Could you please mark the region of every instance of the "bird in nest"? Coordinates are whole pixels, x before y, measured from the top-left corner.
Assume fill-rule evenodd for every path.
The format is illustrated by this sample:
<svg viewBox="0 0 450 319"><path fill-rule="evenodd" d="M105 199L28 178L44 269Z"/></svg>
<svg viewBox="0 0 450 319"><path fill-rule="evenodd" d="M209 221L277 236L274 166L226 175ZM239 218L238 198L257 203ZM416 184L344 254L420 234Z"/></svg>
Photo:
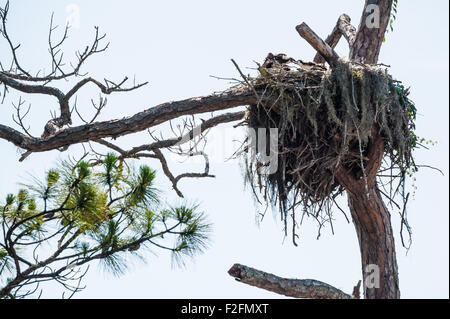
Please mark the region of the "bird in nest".
<svg viewBox="0 0 450 319"><path fill-rule="evenodd" d="M299 68L298 67L298 71L313 70L318 70L323 71L327 69L323 65L313 62L305 62L301 60L296 60L291 57L288 57L286 54L282 53L277 54L269 53L265 59L263 64L258 66L266 69L275 68L282 68L287 71L291 70L287 64L292 63L296 64Z"/></svg>
<svg viewBox="0 0 450 319"><path fill-rule="evenodd" d="M321 64L320 64L313 62L305 62L301 60L297 60L299 61L295 61L298 66L299 64L299 68L298 71L311 70L315 70L324 71L328 70Z"/></svg>
<svg viewBox="0 0 450 319"><path fill-rule="evenodd" d="M267 68L271 68L277 66L281 66L295 61L293 58L289 57L285 54L281 53L277 54L269 53L265 59L263 65L262 63L262 67Z"/></svg>

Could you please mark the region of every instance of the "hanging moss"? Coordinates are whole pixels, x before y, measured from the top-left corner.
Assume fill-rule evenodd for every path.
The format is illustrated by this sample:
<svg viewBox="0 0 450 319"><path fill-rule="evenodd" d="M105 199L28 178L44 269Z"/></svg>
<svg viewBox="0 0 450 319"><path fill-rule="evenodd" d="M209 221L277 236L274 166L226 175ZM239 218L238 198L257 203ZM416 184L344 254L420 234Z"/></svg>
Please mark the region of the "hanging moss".
<svg viewBox="0 0 450 319"><path fill-rule="evenodd" d="M319 68L305 69L295 65L267 68L259 77L248 79L251 86L258 92L264 92L264 102L249 107L246 120L248 126L258 132L257 128L278 128L278 171L269 175L259 174L258 168L269 164L259 160L255 162L246 160L246 177L256 194L261 194L267 202L277 202L285 218L289 209L302 204L305 213L319 216L320 212L325 210L328 214L335 197L343 191L335 177L336 168L342 165L354 172L361 172L366 159L367 147L374 129L379 131L385 139L385 151L388 161L403 172L413 163L411 151L414 146L414 117L411 110L414 106L407 98L408 92L383 69L379 67L354 64L340 61L332 70Z"/></svg>

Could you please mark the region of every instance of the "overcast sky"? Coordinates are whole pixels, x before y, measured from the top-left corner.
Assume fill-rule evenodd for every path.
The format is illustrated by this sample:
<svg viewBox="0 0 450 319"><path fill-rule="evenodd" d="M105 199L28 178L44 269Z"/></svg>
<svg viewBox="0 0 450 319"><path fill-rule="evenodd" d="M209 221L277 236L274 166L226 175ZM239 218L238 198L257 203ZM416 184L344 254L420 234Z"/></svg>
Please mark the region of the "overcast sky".
<svg viewBox="0 0 450 319"><path fill-rule="evenodd" d="M12 0L8 26L14 41L22 43L20 56L27 69L49 68L47 48L47 35L51 12L57 24L64 25L69 15L75 18L65 50L67 58L74 59L74 50L91 42L95 24L106 33L111 48L104 54L93 57L83 69L95 77L119 80L126 75L139 81L149 81L149 85L137 91L108 97L108 106L99 120L124 117L166 101L204 95L226 89L229 83L209 76L239 77L229 58L234 58L245 71L253 74L254 61L262 61L268 52L285 53L298 59L311 60L316 52L294 31L296 25L304 21L323 38L332 30L339 15L347 12L355 25L359 23L363 2L354 0L274 1L87 1ZM259 227L256 222L256 210L250 190L245 191L239 162L223 160L234 152L232 142L241 132L223 126L216 129L210 140L211 173L216 175L216 179L182 180L179 185L186 198L198 202L214 225L211 245L205 253L188 262L184 268L172 268L170 255L160 251L157 256L147 254L146 263L135 261L129 271L119 278L106 274L94 264L85 280L87 288L75 297L82 298L271 298L279 295L236 282L226 271L237 262L285 277L319 279L350 293L361 277L360 254L355 230L339 212L335 213L334 236L329 226L322 230L322 236L317 240L317 224L307 219L299 230L300 239L298 248L282 232L283 225L276 214L269 212ZM379 61L392 66L389 73L411 88L411 98L418 107L417 135L439 142L428 151L419 149L415 155L418 163L439 167L446 176L429 169L421 169L417 175L417 190L408 207L409 222L413 231L413 244L408 252L400 244L399 210L391 210L396 241L401 293L404 298L449 298L449 242L449 178L448 10L448 1L400 0L393 33L387 35ZM33 154L23 163L17 162L20 156L16 146L0 140L1 162L0 199L17 190L19 182L31 174L39 176L68 154L56 151ZM33 134L39 135L56 103L52 98L26 97L33 106L28 121ZM168 203L180 203L157 162L141 160L159 171L157 183ZM175 172L203 171L203 163L194 161L182 163L170 157L169 164ZM91 87L78 94L78 104L89 115L90 99L99 97L96 89ZM11 119L13 95L0 108L1 123L15 126ZM120 146L128 147L150 141L145 133L119 139ZM0 43L0 60L10 59L3 39ZM348 48L343 40L336 50L343 57L348 56ZM57 298L59 291L51 290L44 296ZM71 154L78 154L79 146L68 149ZM339 200L346 205L345 196Z"/></svg>

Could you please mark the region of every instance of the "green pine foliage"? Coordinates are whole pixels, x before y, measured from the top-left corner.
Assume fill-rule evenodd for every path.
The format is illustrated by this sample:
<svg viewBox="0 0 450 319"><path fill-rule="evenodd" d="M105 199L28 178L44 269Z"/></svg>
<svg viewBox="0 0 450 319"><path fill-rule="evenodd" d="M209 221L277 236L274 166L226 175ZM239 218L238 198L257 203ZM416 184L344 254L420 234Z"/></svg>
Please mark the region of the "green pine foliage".
<svg viewBox="0 0 450 319"><path fill-rule="evenodd" d="M94 260L100 261L104 269L115 275L121 275L130 264L133 256L141 256L145 248L160 248L172 251L175 261L182 264L184 255L191 257L207 248L209 227L204 215L196 205L182 205L178 207L164 207L161 202L159 190L154 186L155 171L144 164L135 170L114 154L109 152L101 162L94 165L83 159L77 162L63 161L55 168L48 171L43 181L35 179L32 185L21 184L22 188L15 194L8 194L0 208L0 233L0 298L27 296L39 282L35 277L38 273L40 278L53 279L61 282L81 280L87 265ZM81 290L79 285L70 290L74 292Z"/></svg>

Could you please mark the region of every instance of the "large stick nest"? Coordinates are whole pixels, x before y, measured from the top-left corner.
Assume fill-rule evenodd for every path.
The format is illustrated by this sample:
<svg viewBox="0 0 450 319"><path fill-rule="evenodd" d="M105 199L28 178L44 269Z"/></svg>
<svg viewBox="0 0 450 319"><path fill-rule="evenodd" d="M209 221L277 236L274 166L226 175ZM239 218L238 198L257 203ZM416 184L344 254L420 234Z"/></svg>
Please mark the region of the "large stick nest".
<svg viewBox="0 0 450 319"><path fill-rule="evenodd" d="M256 161L246 161L247 179L256 194L262 194L266 202L278 203L285 218L289 209L301 204L306 213L319 217L319 212L325 210L329 214L329 208L337 195L344 191L335 178L337 168L343 165L357 176L364 178L364 166L367 161L367 147L372 135L379 133L385 138L385 154L391 165L395 166L404 172L413 162L411 152L415 143L414 126L415 108L407 97L408 91L388 74L385 68L341 62L329 70L318 65L297 63L272 63L269 67L259 66L259 77L246 79L248 84L255 92L261 102L249 107L246 118L248 126L255 129L258 138L258 128L278 128L278 168L275 173L265 175L261 169L268 166L268 162L263 160L261 156L256 156Z"/></svg>

